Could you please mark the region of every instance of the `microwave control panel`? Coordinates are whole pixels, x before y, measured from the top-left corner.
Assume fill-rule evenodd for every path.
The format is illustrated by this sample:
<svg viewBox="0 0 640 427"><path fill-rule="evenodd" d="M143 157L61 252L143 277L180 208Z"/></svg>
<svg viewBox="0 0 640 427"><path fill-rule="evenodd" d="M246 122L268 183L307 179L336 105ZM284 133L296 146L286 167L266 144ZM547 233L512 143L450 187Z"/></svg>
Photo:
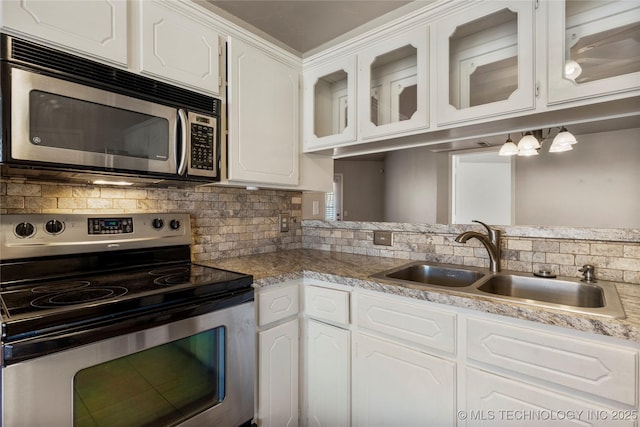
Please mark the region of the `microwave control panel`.
<svg viewBox="0 0 640 427"><path fill-rule="evenodd" d="M189 171L191 175L216 176L216 124L216 119L213 117L209 117L196 114L190 113L190 166Z"/></svg>

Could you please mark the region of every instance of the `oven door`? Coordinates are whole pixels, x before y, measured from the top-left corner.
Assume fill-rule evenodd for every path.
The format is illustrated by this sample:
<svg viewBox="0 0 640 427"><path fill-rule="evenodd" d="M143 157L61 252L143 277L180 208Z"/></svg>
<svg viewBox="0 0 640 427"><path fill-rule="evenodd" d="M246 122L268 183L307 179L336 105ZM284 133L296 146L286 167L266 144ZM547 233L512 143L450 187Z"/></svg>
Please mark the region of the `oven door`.
<svg viewBox="0 0 640 427"><path fill-rule="evenodd" d="M232 307L94 343L11 365L2 369L2 422L3 427L26 426L147 426L168 425L197 426L207 425L238 426L252 421L254 411L255 327L254 302L250 301Z"/></svg>
<svg viewBox="0 0 640 427"><path fill-rule="evenodd" d="M100 171L129 171L142 173L177 174L177 109L28 71L4 64L2 73L11 75L11 102L10 157L13 162L31 164L37 162L52 166L71 166Z"/></svg>

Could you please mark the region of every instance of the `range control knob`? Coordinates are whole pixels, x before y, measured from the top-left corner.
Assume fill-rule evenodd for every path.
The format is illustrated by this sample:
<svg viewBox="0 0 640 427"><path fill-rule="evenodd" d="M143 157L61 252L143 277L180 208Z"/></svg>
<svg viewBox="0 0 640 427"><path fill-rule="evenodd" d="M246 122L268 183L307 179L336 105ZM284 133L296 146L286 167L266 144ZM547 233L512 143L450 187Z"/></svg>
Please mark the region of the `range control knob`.
<svg viewBox="0 0 640 427"><path fill-rule="evenodd" d="M64 229L64 223L58 220L53 219L53 220L48 221L45 225L45 229L48 233L53 234L57 234L61 233Z"/></svg>
<svg viewBox="0 0 640 427"><path fill-rule="evenodd" d="M179 229L181 225L179 220L174 219L172 220L171 220L169 225L172 230L177 230Z"/></svg>
<svg viewBox="0 0 640 427"><path fill-rule="evenodd" d="M152 222L152 226L153 228L158 230L164 227L164 221L160 218L154 218Z"/></svg>
<svg viewBox="0 0 640 427"><path fill-rule="evenodd" d="M35 228L32 224L27 222L24 222L17 225L16 225L15 229L15 233L18 237L25 238L33 236L35 232Z"/></svg>

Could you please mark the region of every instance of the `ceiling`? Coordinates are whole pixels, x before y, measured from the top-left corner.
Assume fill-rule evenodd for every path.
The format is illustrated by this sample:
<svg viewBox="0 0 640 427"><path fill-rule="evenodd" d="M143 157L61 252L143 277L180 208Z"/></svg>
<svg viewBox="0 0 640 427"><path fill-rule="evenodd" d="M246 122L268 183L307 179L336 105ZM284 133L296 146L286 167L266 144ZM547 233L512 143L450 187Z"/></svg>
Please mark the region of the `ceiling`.
<svg viewBox="0 0 640 427"><path fill-rule="evenodd" d="M258 30L259 35L266 36L299 56L306 56L321 47L343 36L367 29L371 26L378 25L426 4L434 0L229 0L206 0L207 6L222 16L252 31Z"/></svg>

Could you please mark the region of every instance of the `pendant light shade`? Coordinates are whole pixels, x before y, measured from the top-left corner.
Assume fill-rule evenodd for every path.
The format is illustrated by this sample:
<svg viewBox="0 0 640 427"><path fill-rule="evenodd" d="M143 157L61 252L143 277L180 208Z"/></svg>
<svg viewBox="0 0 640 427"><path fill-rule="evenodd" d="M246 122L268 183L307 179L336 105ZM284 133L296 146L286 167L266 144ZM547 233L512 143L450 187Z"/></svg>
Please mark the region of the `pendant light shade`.
<svg viewBox="0 0 640 427"><path fill-rule="evenodd" d="M500 157L501 156L512 156L518 154L518 147L514 144L509 135L506 141L501 148L499 152Z"/></svg>
<svg viewBox="0 0 640 427"><path fill-rule="evenodd" d="M525 133L525 134L519 142L517 147L520 151L535 150L540 148L540 143L536 137L535 138L530 131Z"/></svg>
<svg viewBox="0 0 640 427"><path fill-rule="evenodd" d="M553 141L550 147L549 152L555 153L560 152L569 151L573 149L572 145L576 144L577 142L576 138L563 126L560 131L556 136Z"/></svg>

